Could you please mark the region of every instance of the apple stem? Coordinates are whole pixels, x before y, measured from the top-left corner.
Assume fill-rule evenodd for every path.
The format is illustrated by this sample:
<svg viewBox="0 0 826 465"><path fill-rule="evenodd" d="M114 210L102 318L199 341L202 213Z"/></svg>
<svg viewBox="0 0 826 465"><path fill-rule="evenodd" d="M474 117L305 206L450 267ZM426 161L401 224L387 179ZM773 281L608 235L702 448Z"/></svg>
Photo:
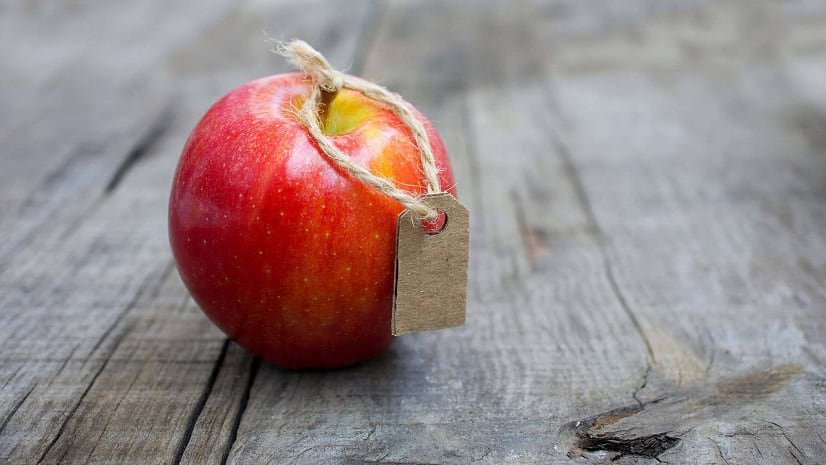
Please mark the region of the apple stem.
<svg viewBox="0 0 826 465"><path fill-rule="evenodd" d="M329 111L331 104L337 93L337 91L328 91L321 88L320 100L317 111L317 117L320 125L322 129L326 127L326 121Z"/></svg>

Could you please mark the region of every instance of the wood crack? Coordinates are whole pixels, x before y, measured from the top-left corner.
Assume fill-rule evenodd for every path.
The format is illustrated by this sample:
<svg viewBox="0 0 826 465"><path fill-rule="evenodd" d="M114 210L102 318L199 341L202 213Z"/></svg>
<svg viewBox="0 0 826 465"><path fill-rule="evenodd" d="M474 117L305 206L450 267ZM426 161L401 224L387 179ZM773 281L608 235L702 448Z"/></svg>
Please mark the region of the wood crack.
<svg viewBox="0 0 826 465"><path fill-rule="evenodd" d="M647 385L650 374L651 372L652 366L649 362L647 365L640 384L635 390L632 395L633 399L637 402L640 408L643 408L644 406L643 402L639 398L639 394Z"/></svg>
<svg viewBox="0 0 826 465"><path fill-rule="evenodd" d="M806 454L805 454L789 436L786 432L784 427L776 422L770 421L765 421L778 429L783 437L791 446L788 450L789 454L799 463L803 465L801 462L800 457L807 458Z"/></svg>
<svg viewBox="0 0 826 465"><path fill-rule="evenodd" d="M87 463L94 455L94 454L101 442L101 438L105 436L107 430L113 418L124 401L131 391L134 385L138 379L142 371L138 370L132 378L129 384L120 397L111 412L112 412L107 419L92 449L87 457ZM62 462L62 458L58 462L58 463ZM142 369L146 366L145 362Z"/></svg>
<svg viewBox="0 0 826 465"><path fill-rule="evenodd" d="M78 348L80 347L80 344L76 344L65 358L66 359L60 360L61 364L57 371L50 381L47 387L50 387L61 375L64 371L67 366L71 361ZM94 352L92 351L90 354Z"/></svg>
<svg viewBox="0 0 826 465"><path fill-rule="evenodd" d="M588 453L608 451L615 454L614 460L629 454L653 459L679 443L690 432L697 428L741 412L750 405L764 399L785 387L800 374L800 367L795 365L782 365L768 369L743 373L737 376L722 379L712 384L699 384L677 390L664 397L648 402L638 402L634 405L617 408L598 415L567 423L559 430L560 444L567 449L570 457L589 457ZM791 446L790 453L803 456L802 451L786 436ZM779 428L782 434L782 427L775 423L769 422Z"/></svg>
<svg viewBox="0 0 826 465"><path fill-rule="evenodd" d="M576 194L592 228L600 239L598 246L603 263L604 270L613 294L628 317L646 346L647 353L651 363L655 363L656 361L652 345L634 312L628 303L618 284L604 243L606 236L596 217L584 187L581 177L568 149L559 138L554 138L557 150L561 157L564 165L573 183Z"/></svg>
<svg viewBox="0 0 826 465"><path fill-rule="evenodd" d="M565 425L561 431L562 435L569 433L573 435L573 442L570 447L568 454L571 458L584 455L590 452L613 452L612 462L626 456L634 456L655 459L669 449L675 446L681 441L679 434L669 431L635 435L627 435L617 432L605 432L601 429L623 419L632 417L639 414L645 410L647 406L658 402L657 401L637 406L619 408L599 415Z"/></svg>
<svg viewBox="0 0 826 465"><path fill-rule="evenodd" d="M656 363L652 345L634 312L629 305L616 280L605 243L607 237L597 218L586 190L581 176L568 147L557 132L553 129L551 140L555 150L559 155L564 169L572 183L575 194L590 226L599 238L598 247L606 275L613 293L621 306L645 344L650 363ZM543 92L550 108L559 111L550 89L545 86Z"/></svg>
<svg viewBox="0 0 826 465"><path fill-rule="evenodd" d="M788 450L793 459L800 465L804 465L802 461L800 459L794 452L790 447Z"/></svg>
<svg viewBox="0 0 826 465"><path fill-rule="evenodd" d="M656 358L654 354L653 347L640 322L631 308L620 288L615 277L611 263L603 247L604 246L600 246L604 267L612 292L631 321L637 332L645 344L650 363L656 363Z"/></svg>
<svg viewBox="0 0 826 465"><path fill-rule="evenodd" d="M162 138L169 128L173 119L174 114L170 105L158 116L154 123L136 143L119 165L106 185L103 192L107 195L111 194L118 186L130 170L143 158L148 154L158 141Z"/></svg>
<svg viewBox="0 0 826 465"><path fill-rule="evenodd" d="M246 411L250 397L252 388L260 368L261 360L256 357L253 361L250 369L250 373L245 390L240 402L238 412L235 417L233 422L233 426L230 433L228 442L222 458L221 464L224 465L227 463L230 453L237 439L238 433L243 416Z"/></svg>
<svg viewBox="0 0 826 465"><path fill-rule="evenodd" d="M722 460L725 465L730 465L728 460L725 455L724 455L718 442L708 437L709 441L710 441L714 444L716 453L719 459Z"/></svg>
<svg viewBox="0 0 826 465"><path fill-rule="evenodd" d="M209 376L203 391L188 419L186 428L178 447L173 464L177 465L181 462L184 453L191 439L194 429L218 378L218 375L224 363L230 345L230 341L227 337L223 343L221 351L217 359Z"/></svg>
<svg viewBox="0 0 826 465"><path fill-rule="evenodd" d="M152 274L149 274L141 285L132 299L117 316L113 322L104 332L95 344L90 351L90 357L98 349L111 333L131 310L135 307L144 295L148 287L151 280ZM153 288L152 294L156 295L158 289L162 286L174 267L174 262L169 260L161 273Z"/></svg>
<svg viewBox="0 0 826 465"><path fill-rule="evenodd" d="M124 332L117 337L112 350L101 364L77 401L63 421L55 436L46 448L36 463L40 465L62 436L69 422L73 417L76 412L95 384L101 374L108 365L113 354L128 332Z"/></svg>
<svg viewBox="0 0 826 465"><path fill-rule="evenodd" d="M473 463L481 461L485 459L492 453L492 448L487 448L484 454L477 458L475 458L471 457L471 462Z"/></svg>
<svg viewBox="0 0 826 465"><path fill-rule="evenodd" d="M371 428L367 435L364 439L365 442L370 440L375 433L378 425L374 424L372 426L371 424Z"/></svg>
<svg viewBox="0 0 826 465"><path fill-rule="evenodd" d="M547 242L544 231L531 226L529 223L524 207L517 192L512 189L511 194L513 202L513 209L519 231L531 271L536 271L538 262L547 252Z"/></svg>
<svg viewBox="0 0 826 465"><path fill-rule="evenodd" d="M15 405L0 425L0 436L4 430L11 419L22 405L26 401L37 385L36 382L26 393Z"/></svg>
<svg viewBox="0 0 826 465"><path fill-rule="evenodd" d="M104 359L77 401L72 407L59 428L56 435L49 443L38 459L37 464L43 463L43 461L61 438L69 422L73 417L95 384L98 378L112 359L112 357L122 341L129 332L129 327L127 329L115 337L112 349L107 353ZM89 352L89 358L93 357L95 353L132 308L134 308L141 299L148 287L152 274L150 274L141 285L130 302L125 307L123 311L116 317L114 322L107 329L96 342ZM169 273L173 263L170 261L164 271L160 273L160 278L156 286L161 286Z"/></svg>

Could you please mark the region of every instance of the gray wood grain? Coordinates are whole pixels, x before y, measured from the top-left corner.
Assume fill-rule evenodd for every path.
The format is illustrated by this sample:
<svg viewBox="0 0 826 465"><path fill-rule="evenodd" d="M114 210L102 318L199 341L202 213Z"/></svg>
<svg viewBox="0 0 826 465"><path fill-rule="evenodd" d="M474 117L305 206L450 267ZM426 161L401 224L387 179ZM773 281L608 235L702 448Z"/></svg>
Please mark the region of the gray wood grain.
<svg viewBox="0 0 826 465"><path fill-rule="evenodd" d="M155 58L155 65L180 76L166 81L165 96L176 92L175 117L164 122L164 130L142 158L130 164L114 186L112 176L97 176L79 181L68 175L69 182L101 194L87 209L74 209L65 217L49 218L50 226L9 251L0 278L3 288L2 321L3 372L9 379L0 399L3 421L0 433L0 460L15 463L137 462L144 463L169 463L183 460L189 440L204 441L199 412L213 405L207 398L225 393L239 408L244 394L221 380L234 375L218 372L240 364L249 369L252 363L226 344L221 334L191 306L182 320L179 307L185 292L171 266L165 230L165 213L168 191L180 147L197 117L222 94L244 80L287 68L270 54L260 30L250 30L243 36L236 33L250 25L238 20L245 16L271 22L271 33L293 34L291 25L300 28L331 57L337 66L344 67L347 61L336 57L352 54L355 42L324 35L338 27L351 28L366 16L363 5L344 15L313 15L294 5L259 6L231 12L217 24L201 28L200 34L211 36L224 28L245 45L252 42L260 49L259 60L239 69L188 76L187 71L200 64L199 34L193 35L187 43L164 42L169 49ZM26 224L12 224L23 238ZM73 201L62 194L50 202ZM223 431L232 432L235 417ZM111 105L134 103L124 99ZM216 462L224 454L219 445ZM212 50L216 55L232 50Z"/></svg>
<svg viewBox="0 0 826 465"><path fill-rule="evenodd" d="M809 57L779 52L783 42L763 30L770 47L755 49L747 38L741 46L744 50L719 64L716 49L695 57L679 57L655 70L645 67L636 71L605 69L583 76L579 73L553 79L554 102L564 121L559 135L587 197L587 205L604 240L616 283L652 351L646 386L636 397L643 402L659 399L667 401L623 420L616 429L641 428L636 437L666 433L683 440L679 446L659 456L660 460L725 461L732 463L821 463L826 455L823 439L824 419L823 398L822 330L824 285L823 274L823 175L823 152L799 126L802 112L809 126L817 124L817 98L824 86L801 87L797 82L809 68ZM638 31L642 45L671 42L674 18L666 18ZM739 20L710 8L697 11L719 28L740 26ZM772 7L763 5L742 10L761 19L774 12ZM771 387L776 371L791 372L786 386ZM724 383L712 398L695 391ZM670 426L650 429L653 418L666 419ZM783 59L772 67L753 60ZM718 404L709 414L696 404ZM754 400L753 391L768 394Z"/></svg>
<svg viewBox="0 0 826 465"><path fill-rule="evenodd" d="M681 0L672 2L462 1L284 2L161 2L48 4L12 2L0 14L0 249L0 463L352 463L713 463L826 464L826 133L826 6L814 0L790 2ZM254 359L224 337L192 304L171 264L164 230L168 187L183 141L196 120L216 98L243 81L287 69L268 49L263 32L277 38L301 37L320 48L336 66L381 82L398 91L435 121L453 157L460 196L473 213L468 321L465 328L402 337L380 358L346 370L287 373Z"/></svg>

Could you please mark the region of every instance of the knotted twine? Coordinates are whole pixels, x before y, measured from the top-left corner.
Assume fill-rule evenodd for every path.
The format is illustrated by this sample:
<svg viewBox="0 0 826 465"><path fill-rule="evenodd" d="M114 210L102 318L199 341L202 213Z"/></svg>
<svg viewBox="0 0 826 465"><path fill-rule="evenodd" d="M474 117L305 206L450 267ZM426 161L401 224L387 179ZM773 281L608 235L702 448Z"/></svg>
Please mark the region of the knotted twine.
<svg viewBox="0 0 826 465"><path fill-rule="evenodd" d="M411 131L419 151L428 194L442 193L435 160L425 127L413 113L406 102L398 95L375 83L350 77L334 69L323 55L302 40L294 40L290 42L277 44L277 52L288 59L295 67L308 75L312 81L313 87L299 114L302 123L318 146L334 163L357 179L378 191L396 200L408 210L412 211L422 220L434 220L439 216L439 212L408 192L400 189L387 179L375 175L366 169L352 162L350 157L337 148L323 132L319 118L319 109L326 113L333 95L341 89L349 89L360 93L387 106Z"/></svg>

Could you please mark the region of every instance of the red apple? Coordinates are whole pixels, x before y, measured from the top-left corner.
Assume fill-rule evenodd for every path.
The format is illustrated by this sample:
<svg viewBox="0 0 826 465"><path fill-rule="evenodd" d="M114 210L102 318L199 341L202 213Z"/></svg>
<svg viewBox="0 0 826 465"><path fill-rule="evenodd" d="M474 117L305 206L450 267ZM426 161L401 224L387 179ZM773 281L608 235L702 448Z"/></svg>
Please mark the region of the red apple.
<svg viewBox="0 0 826 465"><path fill-rule="evenodd" d="M287 368L331 368L352 364L378 355L391 344L391 309L393 297L396 223L402 205L343 173L312 141L296 115L311 87L303 74L283 74L256 80L238 87L213 105L194 129L185 145L174 179L169 206L169 233L172 250L183 282L204 313L230 337L251 352L276 365ZM407 127L386 107L355 92L343 89L336 95L322 124L328 137L355 162L414 194L426 192L419 152ZM417 112L427 129L443 187L453 193L454 181L446 150L436 130Z"/></svg>

